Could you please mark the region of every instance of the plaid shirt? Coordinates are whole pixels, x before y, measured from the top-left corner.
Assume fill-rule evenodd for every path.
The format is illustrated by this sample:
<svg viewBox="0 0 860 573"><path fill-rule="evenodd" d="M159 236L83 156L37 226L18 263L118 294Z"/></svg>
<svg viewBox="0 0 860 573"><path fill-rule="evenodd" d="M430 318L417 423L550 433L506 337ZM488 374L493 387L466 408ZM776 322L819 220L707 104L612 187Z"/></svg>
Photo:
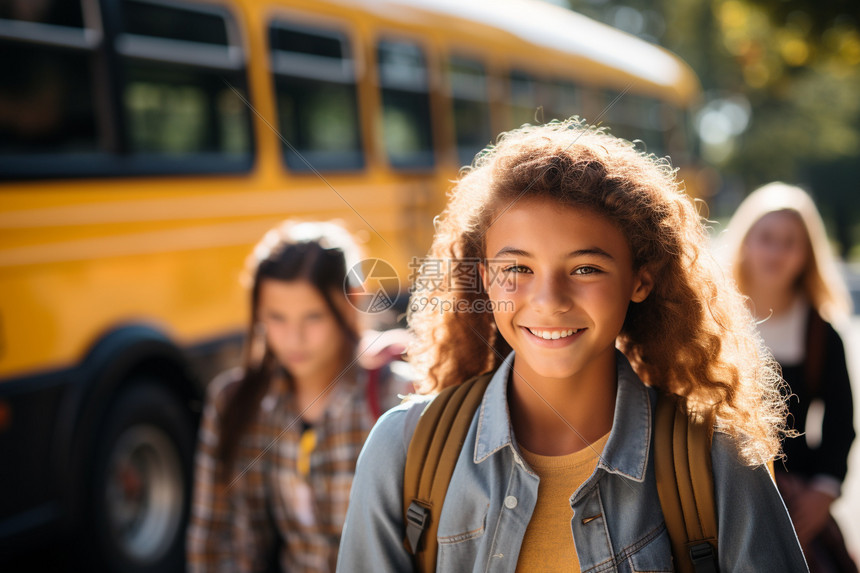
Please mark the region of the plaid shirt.
<svg viewBox="0 0 860 573"><path fill-rule="evenodd" d="M240 372L235 370L218 377L210 386L200 428L196 461L192 514L187 538L189 572L225 571L242 573L268 570L271 566L276 543L279 549L276 558L282 571L299 572L333 572L358 454L375 420L366 396L367 371L355 368L337 382L322 419L314 424L315 444L305 463L307 475L302 475L299 459L303 425L294 400L281 384L275 384L261 402L255 419L240 440L231 477L232 484L219 480L221 460L217 458L220 421L226 387L239 380ZM395 376L382 375L381 390L393 388ZM396 392L383 392L379 396L395 398Z"/></svg>

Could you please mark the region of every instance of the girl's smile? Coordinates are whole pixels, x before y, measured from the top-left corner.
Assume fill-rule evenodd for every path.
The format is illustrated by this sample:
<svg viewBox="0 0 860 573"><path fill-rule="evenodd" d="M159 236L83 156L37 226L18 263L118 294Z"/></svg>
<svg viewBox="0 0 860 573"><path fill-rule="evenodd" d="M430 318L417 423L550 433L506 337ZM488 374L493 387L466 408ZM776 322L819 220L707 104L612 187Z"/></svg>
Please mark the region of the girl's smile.
<svg viewBox="0 0 860 573"><path fill-rule="evenodd" d="M393 410L380 418L360 456L338 565L370 573L384 561L387 571L407 571L426 559L446 570L592 570L618 563L619 569L666 570L691 565L685 528L668 533L663 526L678 492L658 486L653 461L672 439L671 432L654 430L656 400L667 421L686 431L688 414L719 421L699 434L712 442L701 450L704 474L713 473L713 498L697 509L721 511L719 536L713 535L711 568L763 570L808 571L785 505L763 463L778 455L785 428L785 401L777 366L763 349L735 281L717 265L703 218L667 158L644 153L639 146L574 119L515 129L500 136L457 178L443 213L433 221L435 233L426 263L418 266L407 316L414 339L407 349L423 393L439 392L434 399ZM425 533L423 548L402 541L403 514L414 514L426 484L432 482L428 520L439 526ZM673 405L658 393L675 394L684 399ZM767 516L754 523L748 515Z"/></svg>
<svg viewBox="0 0 860 573"><path fill-rule="evenodd" d="M487 268L481 268L489 298L494 302L494 317L500 333L516 352L515 369L532 382L614 377L615 341L622 328L630 301L642 301L650 291L650 277L633 269L632 254L626 236L606 218L586 209L561 206L555 201L534 198L519 201L497 218L486 234Z"/></svg>
<svg viewBox="0 0 860 573"><path fill-rule="evenodd" d="M586 329L584 328L566 328L558 329L534 327L520 327L526 330L529 334L537 339L535 342L550 348L556 348L568 345L578 338Z"/></svg>

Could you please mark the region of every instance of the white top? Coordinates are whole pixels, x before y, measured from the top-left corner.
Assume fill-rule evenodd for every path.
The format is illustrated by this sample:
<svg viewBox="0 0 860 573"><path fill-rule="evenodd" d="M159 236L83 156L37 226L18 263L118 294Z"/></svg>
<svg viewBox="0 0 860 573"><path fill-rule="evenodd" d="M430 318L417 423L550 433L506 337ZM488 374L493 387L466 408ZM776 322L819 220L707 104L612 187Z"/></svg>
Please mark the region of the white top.
<svg viewBox="0 0 860 573"><path fill-rule="evenodd" d="M798 296L788 310L778 315L771 316L758 324L758 328L766 346L770 349L776 360L783 366L794 366L802 363L805 357L805 335L809 308L809 304L804 297Z"/></svg>

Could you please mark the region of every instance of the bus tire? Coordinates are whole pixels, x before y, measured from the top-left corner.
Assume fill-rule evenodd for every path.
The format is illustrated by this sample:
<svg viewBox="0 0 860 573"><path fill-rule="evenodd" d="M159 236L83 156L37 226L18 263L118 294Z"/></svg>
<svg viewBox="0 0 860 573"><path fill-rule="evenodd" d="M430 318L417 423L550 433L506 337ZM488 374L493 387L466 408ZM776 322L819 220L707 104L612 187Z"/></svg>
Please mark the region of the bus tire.
<svg viewBox="0 0 860 573"><path fill-rule="evenodd" d="M140 377L127 384L110 408L96 447L90 493L91 522L90 539L85 548L96 569L120 573L182 572L185 564L185 528L188 515L194 439L194 431L190 416L178 397L154 377Z"/></svg>

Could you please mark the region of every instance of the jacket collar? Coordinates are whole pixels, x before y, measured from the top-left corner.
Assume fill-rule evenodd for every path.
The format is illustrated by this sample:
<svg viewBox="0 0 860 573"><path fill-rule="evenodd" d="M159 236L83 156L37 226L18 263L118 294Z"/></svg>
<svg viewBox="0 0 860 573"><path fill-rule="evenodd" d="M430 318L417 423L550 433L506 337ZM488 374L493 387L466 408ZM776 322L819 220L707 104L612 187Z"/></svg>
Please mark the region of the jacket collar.
<svg viewBox="0 0 860 573"><path fill-rule="evenodd" d="M652 427L652 404L648 390L633 370L624 354L617 350L617 372L618 379L616 401L612 427L608 441L597 466L608 472L618 474L638 482L644 481L648 458ZM513 350L495 372L488 386L480 407L474 455L474 463L480 463L506 446L513 446L514 442L507 400L507 388L514 357Z"/></svg>

